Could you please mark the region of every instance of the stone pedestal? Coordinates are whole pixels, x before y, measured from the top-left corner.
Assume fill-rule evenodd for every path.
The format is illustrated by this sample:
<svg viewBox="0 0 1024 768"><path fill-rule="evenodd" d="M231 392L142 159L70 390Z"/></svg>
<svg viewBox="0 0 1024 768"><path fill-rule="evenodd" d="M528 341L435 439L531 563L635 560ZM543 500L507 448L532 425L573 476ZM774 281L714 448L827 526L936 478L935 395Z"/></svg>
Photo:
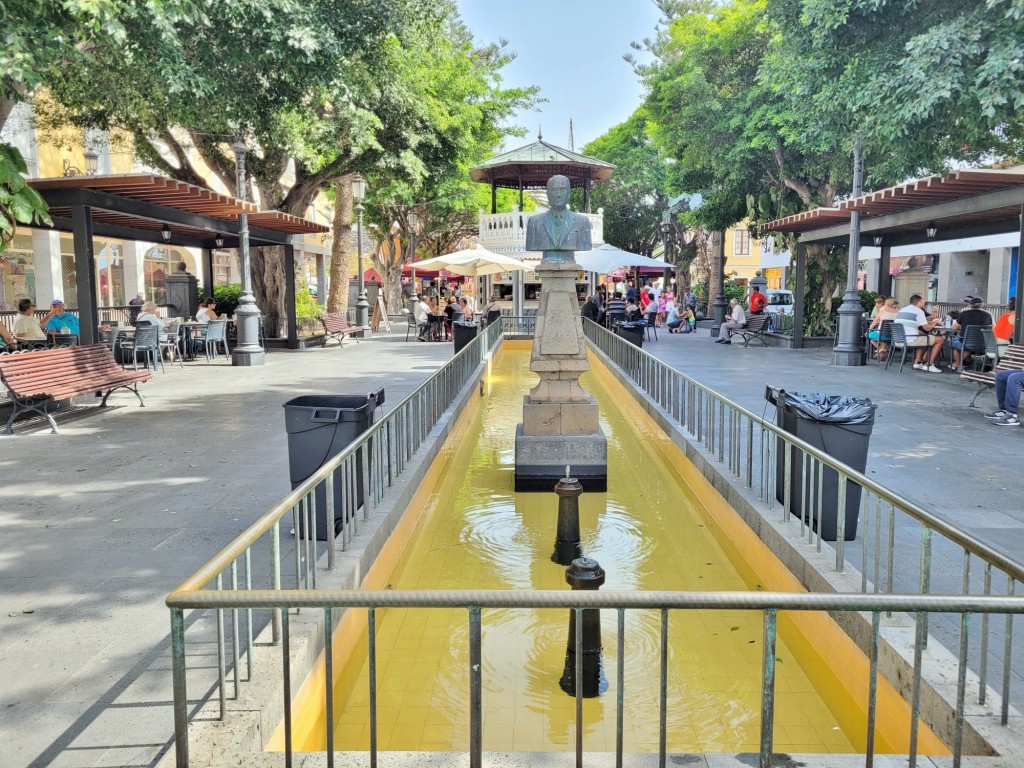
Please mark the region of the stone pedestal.
<svg viewBox="0 0 1024 768"><path fill-rule="evenodd" d="M524 400L524 418L516 432L516 491L542 490L548 492L564 474L567 464L587 491L605 491L607 486L607 440L600 428L597 403L579 384L579 378L589 367L575 284L579 266L573 261L554 261L545 259L536 271L542 281L542 290L531 359L531 370L540 375L540 381Z"/></svg>
<svg viewBox="0 0 1024 768"><path fill-rule="evenodd" d="M183 269L183 263L176 272L165 277L165 281L167 296L167 303L170 308L171 316L175 316L187 318L193 318L198 308L198 281L196 277Z"/></svg>

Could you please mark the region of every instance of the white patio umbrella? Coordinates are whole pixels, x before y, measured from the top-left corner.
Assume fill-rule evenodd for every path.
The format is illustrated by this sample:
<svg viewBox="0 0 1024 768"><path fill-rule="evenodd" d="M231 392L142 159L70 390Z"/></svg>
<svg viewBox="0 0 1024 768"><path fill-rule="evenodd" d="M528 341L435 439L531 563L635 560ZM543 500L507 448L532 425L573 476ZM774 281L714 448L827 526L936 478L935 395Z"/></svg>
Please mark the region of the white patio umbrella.
<svg viewBox="0 0 1024 768"><path fill-rule="evenodd" d="M603 274L607 274L621 267L632 267L671 268L665 261L653 259L645 256L625 251L609 244L605 243L589 251L575 253L575 262L584 270Z"/></svg>
<svg viewBox="0 0 1024 768"><path fill-rule="evenodd" d="M467 249L412 263L408 266L416 269L435 270L445 270L456 274L475 277L503 272L525 270L529 268L525 263L511 257L492 252L482 247L478 246L471 249Z"/></svg>

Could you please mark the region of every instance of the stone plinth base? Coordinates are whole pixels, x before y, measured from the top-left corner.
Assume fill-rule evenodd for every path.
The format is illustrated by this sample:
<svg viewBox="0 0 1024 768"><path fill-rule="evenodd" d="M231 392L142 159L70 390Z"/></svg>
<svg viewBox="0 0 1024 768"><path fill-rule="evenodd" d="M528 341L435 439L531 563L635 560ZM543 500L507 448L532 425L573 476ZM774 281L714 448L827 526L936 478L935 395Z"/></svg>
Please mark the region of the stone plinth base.
<svg viewBox="0 0 1024 768"><path fill-rule="evenodd" d="M524 396L524 417L522 427L523 434L527 436L591 436L600 432L598 407L596 401L588 395L585 401L558 403L532 402L532 396Z"/></svg>
<svg viewBox="0 0 1024 768"><path fill-rule="evenodd" d="M523 424L519 424L516 431L515 452L515 490L551 492L558 481L566 476L566 466L571 467L571 475L579 480L585 491L605 492L607 488L607 441L604 433L581 435L525 435Z"/></svg>

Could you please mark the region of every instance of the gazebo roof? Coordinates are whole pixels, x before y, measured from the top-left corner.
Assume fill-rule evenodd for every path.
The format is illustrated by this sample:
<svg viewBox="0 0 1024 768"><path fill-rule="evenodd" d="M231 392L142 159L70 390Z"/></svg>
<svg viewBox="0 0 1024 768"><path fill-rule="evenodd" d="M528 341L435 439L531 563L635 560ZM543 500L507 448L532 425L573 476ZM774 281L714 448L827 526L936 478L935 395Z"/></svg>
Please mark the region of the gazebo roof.
<svg viewBox="0 0 1024 768"><path fill-rule="evenodd" d="M584 187L588 181L595 183L603 182L609 178L615 166L606 162L551 144L539 137L536 142L492 157L470 171L470 176L474 181L491 184L497 187L516 189L532 189L543 188L551 176L561 174L569 178L572 187Z"/></svg>

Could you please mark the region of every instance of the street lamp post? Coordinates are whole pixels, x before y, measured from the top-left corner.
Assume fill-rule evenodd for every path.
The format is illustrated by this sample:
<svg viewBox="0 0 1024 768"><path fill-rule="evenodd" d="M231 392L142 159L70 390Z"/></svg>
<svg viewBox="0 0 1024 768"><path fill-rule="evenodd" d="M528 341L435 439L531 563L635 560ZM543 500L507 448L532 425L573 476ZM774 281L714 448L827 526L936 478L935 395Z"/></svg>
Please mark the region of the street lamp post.
<svg viewBox="0 0 1024 768"><path fill-rule="evenodd" d="M833 361L835 365L846 366L857 366L866 364L863 356L865 349L861 329L861 319L864 311L859 299L857 287L857 272L860 242L860 211L855 210L851 212L848 258L848 269L846 289L843 302L838 311L838 341L833 351ZM863 178L863 142L858 139L855 144L854 155L853 197L858 197L862 194Z"/></svg>
<svg viewBox="0 0 1024 768"><path fill-rule="evenodd" d="M417 239L419 232L419 216L414 211L410 211L407 216L409 230L411 257L411 285L412 289L411 293L414 295L418 294L416 287L416 273L415 266Z"/></svg>
<svg viewBox="0 0 1024 768"><path fill-rule="evenodd" d="M239 242L241 261L242 290L236 310L237 345L232 351L232 366L255 366L265 364L265 354L259 343L259 330L261 314L252 291L251 266L247 214L243 211L239 217ZM236 186L239 199L246 201L246 180L245 157L247 153L247 147L243 141L239 140L231 145L236 157Z"/></svg>
<svg viewBox="0 0 1024 768"><path fill-rule="evenodd" d="M728 304L724 291L725 275L725 255L724 251L725 239L725 231L712 233L712 240L715 251L715 267L718 273L718 283L716 296L714 297L713 310L714 323L711 329L711 336L717 336L721 326L725 321Z"/></svg>
<svg viewBox="0 0 1024 768"><path fill-rule="evenodd" d="M356 326L364 329L369 326L369 305L366 293L364 274L364 263L362 233L363 214L364 210L362 202L365 197L367 184L361 175L357 174L352 178L352 186L353 198L356 203L355 208L357 215L357 248L358 292L356 306Z"/></svg>

